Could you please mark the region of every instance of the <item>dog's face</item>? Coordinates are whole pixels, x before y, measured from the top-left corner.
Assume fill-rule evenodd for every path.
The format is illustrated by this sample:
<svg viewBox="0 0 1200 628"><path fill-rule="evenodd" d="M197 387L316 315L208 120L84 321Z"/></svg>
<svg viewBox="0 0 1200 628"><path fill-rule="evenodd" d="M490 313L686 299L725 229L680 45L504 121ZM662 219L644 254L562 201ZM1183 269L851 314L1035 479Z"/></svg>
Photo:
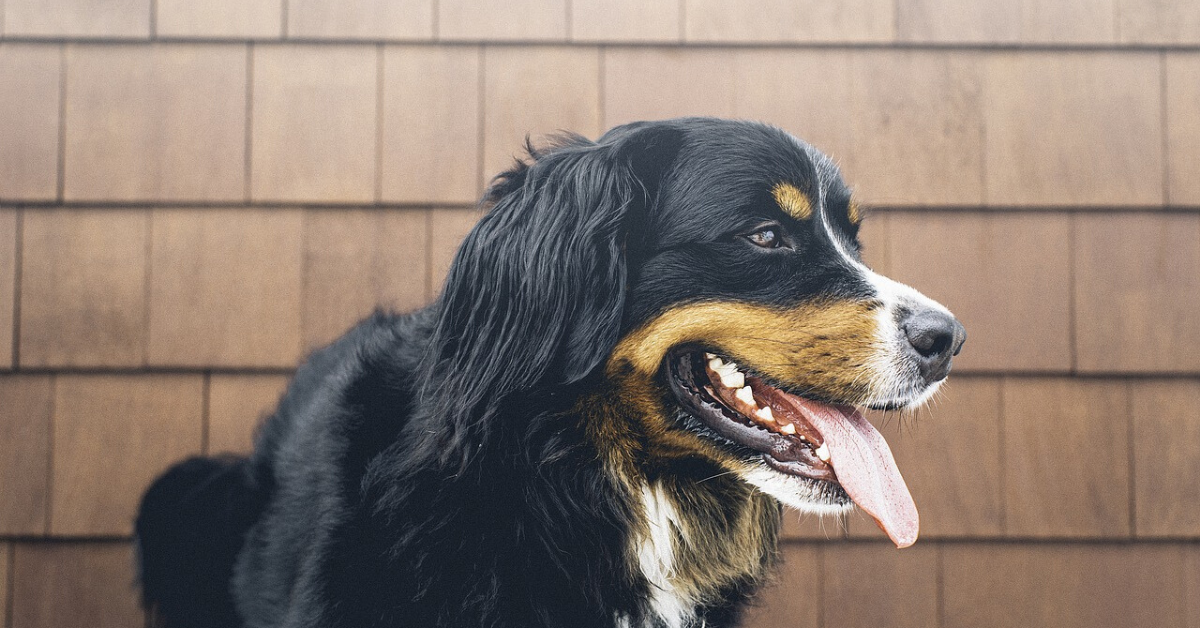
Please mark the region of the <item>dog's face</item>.
<svg viewBox="0 0 1200 628"><path fill-rule="evenodd" d="M624 333L607 362L606 375L633 406L661 456L702 455L788 505L812 512L839 512L854 501L875 518L899 546L910 544L916 538L916 511L884 441L855 408L897 409L920 405L939 388L966 334L946 309L912 289L875 274L862 263L857 235L862 216L832 161L778 129L741 123L711 121L689 128L670 167L664 171L631 260Z"/></svg>
<svg viewBox="0 0 1200 628"><path fill-rule="evenodd" d="M705 474L715 465L793 507L816 512L839 512L855 502L875 518L900 546L912 543L918 530L916 510L884 440L855 408L906 408L926 401L943 381L966 334L946 309L913 290L873 273L861 261L857 234L862 216L831 160L777 128L746 122L694 118L619 126L595 142L573 136L498 177L485 201L493 206L460 248L440 301L431 388L448 392L441 397L457 442L469 442L492 425L501 401L511 398L527 414L530 405L581 402L577 410L596 445L619 476L649 478L680 461L702 460ZM597 390L612 392L596 402Z"/></svg>

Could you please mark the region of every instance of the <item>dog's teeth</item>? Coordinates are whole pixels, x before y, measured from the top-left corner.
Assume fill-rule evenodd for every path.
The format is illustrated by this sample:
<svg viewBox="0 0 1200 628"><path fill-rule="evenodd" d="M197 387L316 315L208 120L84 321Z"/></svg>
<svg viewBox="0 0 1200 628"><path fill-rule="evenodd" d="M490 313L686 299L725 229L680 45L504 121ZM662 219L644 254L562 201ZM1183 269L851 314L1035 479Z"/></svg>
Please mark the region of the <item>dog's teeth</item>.
<svg viewBox="0 0 1200 628"><path fill-rule="evenodd" d="M754 413L757 418L768 423L774 423L775 421L772 410L769 406L763 406Z"/></svg>
<svg viewBox="0 0 1200 628"><path fill-rule="evenodd" d="M736 363L726 363L712 369L722 376L731 375L739 372Z"/></svg>
<svg viewBox="0 0 1200 628"><path fill-rule="evenodd" d="M745 386L738 389L735 393L735 397L739 400L752 407L757 407L757 404L753 396L752 388L748 386Z"/></svg>
<svg viewBox="0 0 1200 628"><path fill-rule="evenodd" d="M722 359L711 354L706 354L709 358L707 363L710 368L716 371L720 372L723 368L724 364Z"/></svg>
<svg viewBox="0 0 1200 628"><path fill-rule="evenodd" d="M815 453L818 458L827 463L830 459L829 451L826 445L823 443L820 447L816 448Z"/></svg>
<svg viewBox="0 0 1200 628"><path fill-rule="evenodd" d="M745 379L744 374L736 371L731 374L721 374L720 378L723 386L733 389L739 389L745 386Z"/></svg>
<svg viewBox="0 0 1200 628"><path fill-rule="evenodd" d="M714 354L709 352L705 352L705 356L707 360L720 359Z"/></svg>
<svg viewBox="0 0 1200 628"><path fill-rule="evenodd" d="M780 428L780 430L783 434L792 435L796 433L796 429L794 425L790 423L784 423Z"/></svg>

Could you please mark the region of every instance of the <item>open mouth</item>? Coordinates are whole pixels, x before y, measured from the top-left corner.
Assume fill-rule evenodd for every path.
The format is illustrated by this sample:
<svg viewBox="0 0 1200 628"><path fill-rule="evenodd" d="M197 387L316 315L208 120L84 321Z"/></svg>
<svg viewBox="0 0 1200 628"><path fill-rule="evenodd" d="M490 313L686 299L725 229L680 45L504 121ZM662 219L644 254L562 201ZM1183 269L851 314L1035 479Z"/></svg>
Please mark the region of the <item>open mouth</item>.
<svg viewBox="0 0 1200 628"><path fill-rule="evenodd" d="M880 528L901 548L914 543L919 525L916 507L884 438L853 406L825 402L794 395L772 385L754 371L722 356L696 349L675 351L668 363L668 378L674 393L688 413L726 440L761 455L763 463L780 473L840 488L853 502L875 519Z"/></svg>

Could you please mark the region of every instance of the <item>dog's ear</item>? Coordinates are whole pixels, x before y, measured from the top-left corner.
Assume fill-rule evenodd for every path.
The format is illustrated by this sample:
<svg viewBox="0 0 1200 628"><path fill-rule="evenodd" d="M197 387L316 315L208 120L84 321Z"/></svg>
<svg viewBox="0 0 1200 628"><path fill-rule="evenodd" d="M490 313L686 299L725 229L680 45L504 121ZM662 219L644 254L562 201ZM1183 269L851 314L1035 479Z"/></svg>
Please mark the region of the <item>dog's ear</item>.
<svg viewBox="0 0 1200 628"><path fill-rule="evenodd" d="M531 160L496 178L484 202L491 208L465 239L454 260L437 305L438 319L432 346L436 362L430 371L473 411L494 398L541 384L569 384L579 381L601 365L618 340L624 306L629 225L639 222L653 204L660 181L681 145L680 132L649 126L610 133L596 143L578 136L567 136L549 149L531 151Z"/></svg>

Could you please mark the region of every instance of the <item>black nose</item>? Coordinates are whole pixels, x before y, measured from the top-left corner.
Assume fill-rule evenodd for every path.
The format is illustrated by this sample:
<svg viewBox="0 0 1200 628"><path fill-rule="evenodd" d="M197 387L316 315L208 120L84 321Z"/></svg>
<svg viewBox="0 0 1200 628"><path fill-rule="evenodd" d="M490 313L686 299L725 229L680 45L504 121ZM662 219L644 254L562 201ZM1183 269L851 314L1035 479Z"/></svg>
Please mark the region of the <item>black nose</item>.
<svg viewBox="0 0 1200 628"><path fill-rule="evenodd" d="M952 316L942 311L930 309L913 310L900 320L900 329L907 342L907 353L918 366L921 375L928 384L945 378L949 373L953 356L958 354L966 338L965 328Z"/></svg>

